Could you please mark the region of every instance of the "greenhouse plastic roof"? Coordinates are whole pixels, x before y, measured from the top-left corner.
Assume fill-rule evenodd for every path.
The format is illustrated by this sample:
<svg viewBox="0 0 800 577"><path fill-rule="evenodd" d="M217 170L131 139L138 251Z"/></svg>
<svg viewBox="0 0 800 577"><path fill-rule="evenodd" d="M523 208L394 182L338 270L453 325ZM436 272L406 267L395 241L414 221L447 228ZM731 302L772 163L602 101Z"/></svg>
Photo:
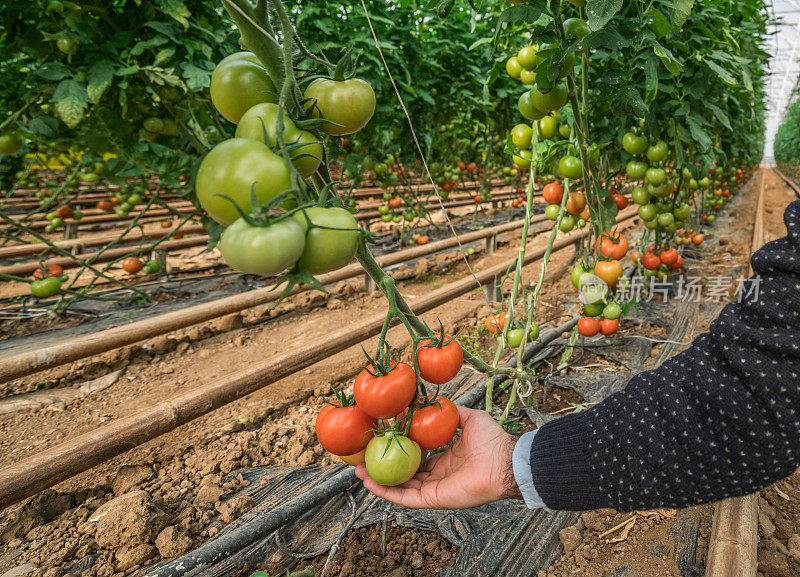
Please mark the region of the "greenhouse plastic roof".
<svg viewBox="0 0 800 577"><path fill-rule="evenodd" d="M770 13L775 21L770 27L772 34L768 39L767 50L772 55L766 87L767 107L766 130L766 139L764 156L765 160L772 160L774 136L789 106L795 98L800 77L800 0L771 0Z"/></svg>

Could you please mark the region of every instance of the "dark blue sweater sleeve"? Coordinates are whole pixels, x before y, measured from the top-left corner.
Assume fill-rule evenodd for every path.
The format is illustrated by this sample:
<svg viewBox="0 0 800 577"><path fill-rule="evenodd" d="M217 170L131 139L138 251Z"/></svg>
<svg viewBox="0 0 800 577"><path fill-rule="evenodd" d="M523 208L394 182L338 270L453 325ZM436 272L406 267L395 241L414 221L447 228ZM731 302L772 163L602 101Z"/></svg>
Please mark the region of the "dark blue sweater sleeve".
<svg viewBox="0 0 800 577"><path fill-rule="evenodd" d="M707 332L696 338L690 347L653 370L634 375L627 387L585 412L560 418L540 428L531 446L530 459L533 483L543 502L551 509L580 510L608 507L624 510L693 505L754 492L792 473L800 464L800 200L789 205L784 215L788 235L764 246L751 257L754 276L758 278L758 299L746 298L726 306Z"/></svg>

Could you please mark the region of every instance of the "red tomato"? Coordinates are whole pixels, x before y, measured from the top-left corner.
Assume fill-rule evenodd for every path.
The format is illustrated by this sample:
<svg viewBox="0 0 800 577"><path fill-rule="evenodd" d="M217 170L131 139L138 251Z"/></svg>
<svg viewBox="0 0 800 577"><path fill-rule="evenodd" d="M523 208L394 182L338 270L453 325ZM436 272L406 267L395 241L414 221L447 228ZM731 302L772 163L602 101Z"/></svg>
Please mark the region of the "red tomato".
<svg viewBox="0 0 800 577"><path fill-rule="evenodd" d="M473 197L473 201L478 204L482 201L482 197L480 195L476 195Z"/></svg>
<svg viewBox="0 0 800 577"><path fill-rule="evenodd" d="M564 189L558 180L544 186L542 192L542 196L545 201L551 204L560 204L563 198Z"/></svg>
<svg viewBox="0 0 800 577"><path fill-rule="evenodd" d="M392 208L397 208L401 206L402 204L402 199L398 197L393 197L395 198L391 198L388 202L388 205Z"/></svg>
<svg viewBox="0 0 800 577"><path fill-rule="evenodd" d="M680 255L674 247L671 247L667 250L661 251L659 257L662 263L663 263L669 267L675 263L678 259Z"/></svg>
<svg viewBox="0 0 800 577"><path fill-rule="evenodd" d="M632 264L636 265L638 263L640 255L639 251L632 251L630 254L630 259Z"/></svg>
<svg viewBox="0 0 800 577"><path fill-rule="evenodd" d="M73 209L68 206L61 206L55 210L56 216L57 216L63 219L70 218L73 216Z"/></svg>
<svg viewBox="0 0 800 577"><path fill-rule="evenodd" d="M679 254L675 262L671 265L667 265L670 270L675 270L683 266L683 257Z"/></svg>
<svg viewBox="0 0 800 577"><path fill-rule="evenodd" d="M472 172L474 172L477 168L477 166L475 162L470 162L466 167L467 171Z"/></svg>
<svg viewBox="0 0 800 577"><path fill-rule="evenodd" d="M506 318L505 315L498 315L492 314L488 315L485 321L485 325L487 329L490 333L497 333L502 332L504 327Z"/></svg>
<svg viewBox="0 0 800 577"><path fill-rule="evenodd" d="M442 396L436 396L433 404L423 407L414 409L407 437L417 443L422 450L432 450L446 445L453 437L457 430L459 422L458 410L452 401ZM402 421L407 417L407 410L397 418Z"/></svg>
<svg viewBox="0 0 800 577"><path fill-rule="evenodd" d="M589 222L590 220L590 212L587 206L580 214L580 218L584 220L585 222Z"/></svg>
<svg viewBox="0 0 800 577"><path fill-rule="evenodd" d="M619 279L623 273L623 268L621 263L617 260L610 260L608 261L598 261L595 265L594 270L594 274L606 283L610 287L615 287Z"/></svg>
<svg viewBox="0 0 800 577"><path fill-rule="evenodd" d="M421 235L417 237L416 242L421 245L427 244L429 241L429 237L425 235Z"/></svg>
<svg viewBox="0 0 800 577"><path fill-rule="evenodd" d="M356 403L360 409L368 415L378 419L386 419L395 416L400 413L408 406L415 396L417 379L413 369L410 365L401 362L386 375L373 376L368 370L374 371L374 367L367 367L356 377L354 387L354 395Z"/></svg>
<svg viewBox="0 0 800 577"><path fill-rule="evenodd" d="M46 269L40 268L36 269L33 274L33 278L38 280L43 278L50 277L57 277L63 275L63 267L57 264L46 264Z"/></svg>
<svg viewBox="0 0 800 577"><path fill-rule="evenodd" d="M628 199L624 195L616 193L609 196L614 202L617 206L618 210L624 210L628 205Z"/></svg>
<svg viewBox="0 0 800 577"><path fill-rule="evenodd" d="M619 324L619 319L602 319L599 324L599 329L602 334L606 336L609 336L613 334L617 331Z"/></svg>
<svg viewBox="0 0 800 577"><path fill-rule="evenodd" d="M128 257L122 261L122 266L123 270L131 274L134 274L142 270L143 266L143 262L138 258L134 257Z"/></svg>
<svg viewBox="0 0 800 577"><path fill-rule="evenodd" d="M457 165L460 170L464 170L466 169L466 165L463 161L459 161L458 160Z"/></svg>
<svg viewBox="0 0 800 577"><path fill-rule="evenodd" d="M601 254L605 257L620 260L624 257L628 249L628 242L621 233L612 231L607 231L597 240L596 247L597 252Z"/></svg>
<svg viewBox="0 0 800 577"><path fill-rule="evenodd" d="M377 419L372 418L355 405L343 407L338 404L329 404L322 408L317 417L315 424L315 432L320 443L326 450L335 455L344 457L353 456L364 450L373 436L373 430L377 425Z"/></svg>
<svg viewBox="0 0 800 577"><path fill-rule="evenodd" d="M107 200L102 200L97 203L97 208L104 211L109 211L113 208L112 202L111 202Z"/></svg>
<svg viewBox="0 0 800 577"><path fill-rule="evenodd" d="M578 322L577 326L580 334L586 337L591 337L596 335L600 330L600 321L591 317L581 317Z"/></svg>
<svg viewBox="0 0 800 577"><path fill-rule="evenodd" d="M694 234L691 239L693 244L698 245L702 244L704 240L704 236L701 234Z"/></svg>
<svg viewBox="0 0 800 577"><path fill-rule="evenodd" d="M441 347L431 346L424 346L434 341L427 339L420 342L417 349L417 359L421 377L428 382L439 385L446 383L453 379L459 371L463 363L463 351L458 341L454 340ZM444 340L449 340L450 336L445 336Z"/></svg>
<svg viewBox="0 0 800 577"><path fill-rule="evenodd" d="M649 252L641 258L642 265L649 270L655 270L660 266L661 262L660 258L652 253Z"/></svg>

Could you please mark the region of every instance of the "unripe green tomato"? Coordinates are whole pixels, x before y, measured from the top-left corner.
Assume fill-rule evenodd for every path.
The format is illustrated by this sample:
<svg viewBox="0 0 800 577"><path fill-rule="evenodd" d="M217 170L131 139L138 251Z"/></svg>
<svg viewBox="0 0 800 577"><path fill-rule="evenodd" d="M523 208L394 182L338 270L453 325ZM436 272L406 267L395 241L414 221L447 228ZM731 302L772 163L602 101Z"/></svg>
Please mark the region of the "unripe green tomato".
<svg viewBox="0 0 800 577"><path fill-rule="evenodd" d="M519 153L512 156L512 159L515 164L521 168L529 168L532 160L532 154L531 150L520 150Z"/></svg>
<svg viewBox="0 0 800 577"><path fill-rule="evenodd" d="M516 328L508 330L507 339L508 344L511 348L515 348L519 347L523 340L524 334L524 329Z"/></svg>
<svg viewBox="0 0 800 577"><path fill-rule="evenodd" d="M84 215L82 211L78 210L74 210L73 213L72 218L77 221L82 219Z"/></svg>
<svg viewBox="0 0 800 577"><path fill-rule="evenodd" d="M581 178L583 174L582 171L582 163L580 159L574 156L566 155L559 160L558 167L560 174L567 178L574 180Z"/></svg>
<svg viewBox="0 0 800 577"><path fill-rule="evenodd" d="M637 204L644 205L649 203L651 196L649 192L642 186L638 186L633 189L631 194L633 202Z"/></svg>
<svg viewBox="0 0 800 577"><path fill-rule="evenodd" d="M516 57L519 64L526 69L531 69L535 67L537 63L537 47L535 46L529 45L521 48Z"/></svg>
<svg viewBox="0 0 800 577"><path fill-rule="evenodd" d="M532 323L528 335L528 341L533 342L539 338L540 330L538 323Z"/></svg>
<svg viewBox="0 0 800 577"><path fill-rule="evenodd" d="M583 311L585 316L589 316L594 317L598 316L603 313L605 306L606 306L604 302L600 301L601 302L589 303L583 304Z"/></svg>
<svg viewBox="0 0 800 577"><path fill-rule="evenodd" d="M382 214L381 217L382 222L387 223L392 222L392 215L388 214Z"/></svg>
<svg viewBox="0 0 800 577"><path fill-rule="evenodd" d="M570 231L574 228L577 223L577 216L570 214L566 214L562 219L561 223L559 226L559 230L565 233Z"/></svg>
<svg viewBox="0 0 800 577"><path fill-rule="evenodd" d="M518 108L521 115L528 120L535 121L533 120L538 120L544 117L546 113L538 109L532 102L530 96L530 91L526 91L518 98Z"/></svg>
<svg viewBox="0 0 800 577"><path fill-rule="evenodd" d="M621 309L620 305L616 302L613 301L606 304L602 312L604 318L612 320L620 317L621 313Z"/></svg>
<svg viewBox="0 0 800 577"><path fill-rule="evenodd" d="M623 136L622 143L623 149L630 154L636 156L645 152L648 145L648 139L644 136L639 136L632 132L628 132Z"/></svg>
<svg viewBox="0 0 800 577"><path fill-rule="evenodd" d="M546 139L553 141L558 133L558 123L554 117L550 116L546 116L539 120L538 123L539 134Z"/></svg>
<svg viewBox="0 0 800 577"><path fill-rule="evenodd" d="M674 218L671 213L663 213L659 214L657 218L659 226L666 228L673 224Z"/></svg>
<svg viewBox="0 0 800 577"><path fill-rule="evenodd" d="M536 80L536 70L523 69L520 75L520 80L525 84L531 86L535 84Z"/></svg>
<svg viewBox="0 0 800 577"><path fill-rule="evenodd" d="M50 223L53 227L58 228L64 226L65 222L63 218L58 217L54 217L56 218L51 219Z"/></svg>
<svg viewBox="0 0 800 577"><path fill-rule="evenodd" d="M668 150L667 143L662 140L655 144L648 147L646 151L646 155L648 159L652 162L660 162L667 158Z"/></svg>
<svg viewBox="0 0 800 577"><path fill-rule="evenodd" d="M626 172L629 177L635 179L640 179L645 177L648 167L646 163L641 161L632 160L627 163L626 168Z"/></svg>
<svg viewBox="0 0 800 577"><path fill-rule="evenodd" d="M519 150L531 149L533 131L530 125L521 123L514 126L511 131L512 142ZM504 171L509 167L504 167Z"/></svg>
<svg viewBox="0 0 800 577"><path fill-rule="evenodd" d="M559 134L565 139L569 139L571 135L571 128L568 124L564 123L562 123L559 127Z"/></svg>
<svg viewBox="0 0 800 577"><path fill-rule="evenodd" d="M62 280L58 277L46 277L32 282L30 286L31 293L38 298L46 298L57 294L61 289Z"/></svg>
<svg viewBox="0 0 800 577"><path fill-rule="evenodd" d="M651 204L643 204L638 207L638 215L645 221L651 221L655 219L657 215L656 207Z"/></svg>
<svg viewBox="0 0 800 577"><path fill-rule="evenodd" d="M516 56L513 56L508 59L506 63L506 71L512 78L519 79L522 71L523 67Z"/></svg>
<svg viewBox="0 0 800 577"><path fill-rule="evenodd" d="M545 214L548 219L552 221L556 221L558 217L560 210L560 205L556 204L549 204L545 209Z"/></svg>
<svg viewBox="0 0 800 577"><path fill-rule="evenodd" d="M659 168L647 168L645 176L645 181L649 184L655 186L659 186L665 183L667 178L666 170Z"/></svg>
<svg viewBox="0 0 800 577"><path fill-rule="evenodd" d="M557 110L566 104L569 92L566 82L560 81L546 93L541 92L537 86L533 86L530 91L530 101L536 108L545 113Z"/></svg>

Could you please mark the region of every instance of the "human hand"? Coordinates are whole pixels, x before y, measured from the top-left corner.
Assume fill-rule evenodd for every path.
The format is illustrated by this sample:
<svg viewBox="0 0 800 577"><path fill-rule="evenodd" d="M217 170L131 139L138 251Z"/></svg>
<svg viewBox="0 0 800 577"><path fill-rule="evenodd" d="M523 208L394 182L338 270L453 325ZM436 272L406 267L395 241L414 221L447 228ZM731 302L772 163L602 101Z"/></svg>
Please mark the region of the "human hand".
<svg viewBox="0 0 800 577"><path fill-rule="evenodd" d="M486 411L470 409L458 406L462 435L450 448L429 458L414 477L405 483L392 487L379 485L370 478L363 463L357 466L355 473L364 483L364 487L379 497L407 508L453 509L468 508L502 499L521 496L513 475L512 458L516 438L505 432Z"/></svg>

